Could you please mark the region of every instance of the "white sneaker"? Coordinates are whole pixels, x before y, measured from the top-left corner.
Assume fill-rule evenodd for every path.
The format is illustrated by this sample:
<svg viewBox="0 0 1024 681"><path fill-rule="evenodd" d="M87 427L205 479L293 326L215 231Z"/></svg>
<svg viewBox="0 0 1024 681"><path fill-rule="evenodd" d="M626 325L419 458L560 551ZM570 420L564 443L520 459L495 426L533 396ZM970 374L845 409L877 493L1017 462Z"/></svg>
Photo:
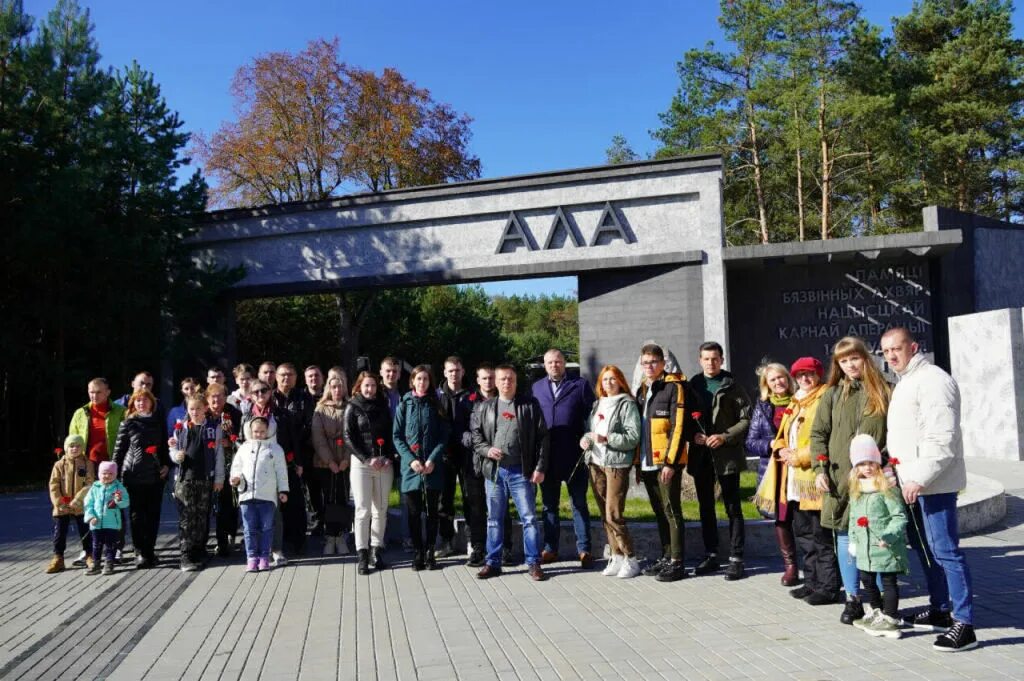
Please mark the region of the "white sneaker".
<svg viewBox="0 0 1024 681"><path fill-rule="evenodd" d="M348 533L343 533L343 534L335 538L335 549L336 555L346 556L350 554L348 543Z"/></svg>
<svg viewBox="0 0 1024 681"><path fill-rule="evenodd" d="M467 558L471 557L473 552L473 547L471 542L467 540L466 545L467 546L466 555Z"/></svg>
<svg viewBox="0 0 1024 681"><path fill-rule="evenodd" d="M626 557L623 561L620 570L617 575L618 578L623 579L633 578L640 574L641 570L639 561L634 557Z"/></svg>
<svg viewBox="0 0 1024 681"><path fill-rule="evenodd" d="M325 536L324 541L322 555L327 556L334 555L336 548L336 538L331 536Z"/></svg>
<svg viewBox="0 0 1024 681"><path fill-rule="evenodd" d="M623 564L625 557L619 554L613 554L606 567L601 573L605 576L617 576L619 573Z"/></svg>
<svg viewBox="0 0 1024 681"><path fill-rule="evenodd" d="M85 566L86 562L87 555L85 551L81 551L78 556L72 563L73 566Z"/></svg>
<svg viewBox="0 0 1024 681"><path fill-rule="evenodd" d="M284 554L280 552L273 552L272 555L272 566L276 568L281 567L287 565L288 561Z"/></svg>

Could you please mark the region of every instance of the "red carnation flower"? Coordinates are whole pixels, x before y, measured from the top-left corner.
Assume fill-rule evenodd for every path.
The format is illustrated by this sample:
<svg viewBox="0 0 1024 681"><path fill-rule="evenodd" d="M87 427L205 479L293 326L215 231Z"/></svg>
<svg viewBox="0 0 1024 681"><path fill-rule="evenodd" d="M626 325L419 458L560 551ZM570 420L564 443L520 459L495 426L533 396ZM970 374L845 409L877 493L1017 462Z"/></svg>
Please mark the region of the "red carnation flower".
<svg viewBox="0 0 1024 681"><path fill-rule="evenodd" d="M229 438L232 443L237 442L238 438L239 437L235 434L231 434L229 437Z"/></svg>
<svg viewBox="0 0 1024 681"><path fill-rule="evenodd" d="M653 452L653 456L656 460L656 458L660 457L661 453L660 451L655 451Z"/></svg>
<svg viewBox="0 0 1024 681"><path fill-rule="evenodd" d="M336 445L339 446L339 447L344 445L344 441L342 437L341 439L340 437L336 439Z"/></svg>
<svg viewBox="0 0 1024 681"><path fill-rule="evenodd" d="M786 415L791 415L793 412L794 411L790 408L788 408L784 410L783 414Z"/></svg>
<svg viewBox="0 0 1024 681"><path fill-rule="evenodd" d="M59 447L58 447L54 449L54 453L57 457L63 454L63 449Z"/></svg>
<svg viewBox="0 0 1024 681"><path fill-rule="evenodd" d="M62 496L60 499L60 503L64 505L68 505L72 502L72 497L68 496Z"/></svg>
<svg viewBox="0 0 1024 681"><path fill-rule="evenodd" d="M179 421L175 423L174 429L175 431L179 431L183 429L183 424Z"/></svg>
<svg viewBox="0 0 1024 681"><path fill-rule="evenodd" d="M210 449L214 449L216 448L216 444L214 441L210 441L209 443L208 441L207 448Z"/></svg>
<svg viewBox="0 0 1024 681"><path fill-rule="evenodd" d="M377 438L376 443L379 447L382 447L385 443L385 442L384 438Z"/></svg>
<svg viewBox="0 0 1024 681"><path fill-rule="evenodd" d="M512 413L507 411L502 413L502 417L506 419L507 420L514 420L516 416Z"/></svg>
<svg viewBox="0 0 1024 681"><path fill-rule="evenodd" d="M889 460L889 464L895 466L900 464L900 463L899 459L895 457L891 457Z"/></svg>
<svg viewBox="0 0 1024 681"><path fill-rule="evenodd" d="M293 452L287 452L285 456L287 462L291 463L294 460L295 456Z"/></svg>
<svg viewBox="0 0 1024 681"><path fill-rule="evenodd" d="M862 516L857 519L857 526L867 528L869 525L869 521L866 516Z"/></svg>
<svg viewBox="0 0 1024 681"><path fill-rule="evenodd" d="M822 463L827 463L829 459L827 455L822 454L817 456L817 461L821 462Z"/></svg>
<svg viewBox="0 0 1024 681"><path fill-rule="evenodd" d="M154 444L153 446L149 446L145 448L145 452L148 454L152 455L156 455L157 451L157 448Z"/></svg>
<svg viewBox="0 0 1024 681"><path fill-rule="evenodd" d="M599 420L605 420L605 415L602 413L598 415Z"/></svg>
<svg viewBox="0 0 1024 681"><path fill-rule="evenodd" d="M420 444L412 444L410 448L414 453L418 452L420 448Z"/></svg>
<svg viewBox="0 0 1024 681"><path fill-rule="evenodd" d="M698 411L695 411L691 413L692 418L695 420L699 420L702 416L702 412Z"/></svg>
<svg viewBox="0 0 1024 681"><path fill-rule="evenodd" d="M468 397L469 401L474 402L477 400L477 394L475 393L471 393Z"/></svg>

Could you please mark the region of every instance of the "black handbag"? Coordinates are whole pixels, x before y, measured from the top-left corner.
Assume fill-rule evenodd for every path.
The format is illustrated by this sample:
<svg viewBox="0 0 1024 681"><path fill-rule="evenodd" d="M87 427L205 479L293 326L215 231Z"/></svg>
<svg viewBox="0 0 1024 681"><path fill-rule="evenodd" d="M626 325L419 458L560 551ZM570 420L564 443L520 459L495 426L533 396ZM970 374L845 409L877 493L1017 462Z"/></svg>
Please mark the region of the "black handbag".
<svg viewBox="0 0 1024 681"><path fill-rule="evenodd" d="M325 504L324 509L324 522L327 524L339 524L343 526L347 526L351 523L353 512L346 499L342 500L337 499L336 484L337 486L337 476L332 476L331 485L331 492L329 498L334 501Z"/></svg>

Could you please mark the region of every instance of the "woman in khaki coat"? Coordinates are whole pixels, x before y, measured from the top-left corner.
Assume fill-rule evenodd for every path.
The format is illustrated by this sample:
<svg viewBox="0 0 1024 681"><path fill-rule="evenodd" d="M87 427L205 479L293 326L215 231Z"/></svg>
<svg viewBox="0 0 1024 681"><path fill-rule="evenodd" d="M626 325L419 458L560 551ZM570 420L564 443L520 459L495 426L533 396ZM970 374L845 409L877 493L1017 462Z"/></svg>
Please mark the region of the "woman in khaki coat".
<svg viewBox="0 0 1024 681"><path fill-rule="evenodd" d="M312 420L312 436L314 448L313 468L324 495L325 516L324 555L347 555L349 551L347 536L351 528L351 512L348 503L350 493L349 470L350 457L346 450L343 436L345 403L347 398L347 382L343 375L334 375L329 380L323 396L315 409Z"/></svg>

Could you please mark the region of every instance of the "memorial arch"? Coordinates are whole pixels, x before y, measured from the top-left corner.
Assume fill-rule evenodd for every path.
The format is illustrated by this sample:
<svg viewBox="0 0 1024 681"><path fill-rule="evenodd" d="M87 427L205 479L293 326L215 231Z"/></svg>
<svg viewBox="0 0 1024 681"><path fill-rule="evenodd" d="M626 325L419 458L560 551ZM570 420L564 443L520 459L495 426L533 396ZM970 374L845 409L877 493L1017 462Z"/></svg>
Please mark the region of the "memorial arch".
<svg viewBox="0 0 1024 681"><path fill-rule="evenodd" d="M654 337L673 348L694 347L707 337L727 341L726 283L723 269L722 164L720 156L697 156L348 196L319 202L284 204L207 213L191 243L195 258L208 263L245 266L246 274L233 290L236 297L288 295L357 288L466 283L534 277L577 275L578 283L581 366L587 375L605 363L633 366L641 340Z"/></svg>

